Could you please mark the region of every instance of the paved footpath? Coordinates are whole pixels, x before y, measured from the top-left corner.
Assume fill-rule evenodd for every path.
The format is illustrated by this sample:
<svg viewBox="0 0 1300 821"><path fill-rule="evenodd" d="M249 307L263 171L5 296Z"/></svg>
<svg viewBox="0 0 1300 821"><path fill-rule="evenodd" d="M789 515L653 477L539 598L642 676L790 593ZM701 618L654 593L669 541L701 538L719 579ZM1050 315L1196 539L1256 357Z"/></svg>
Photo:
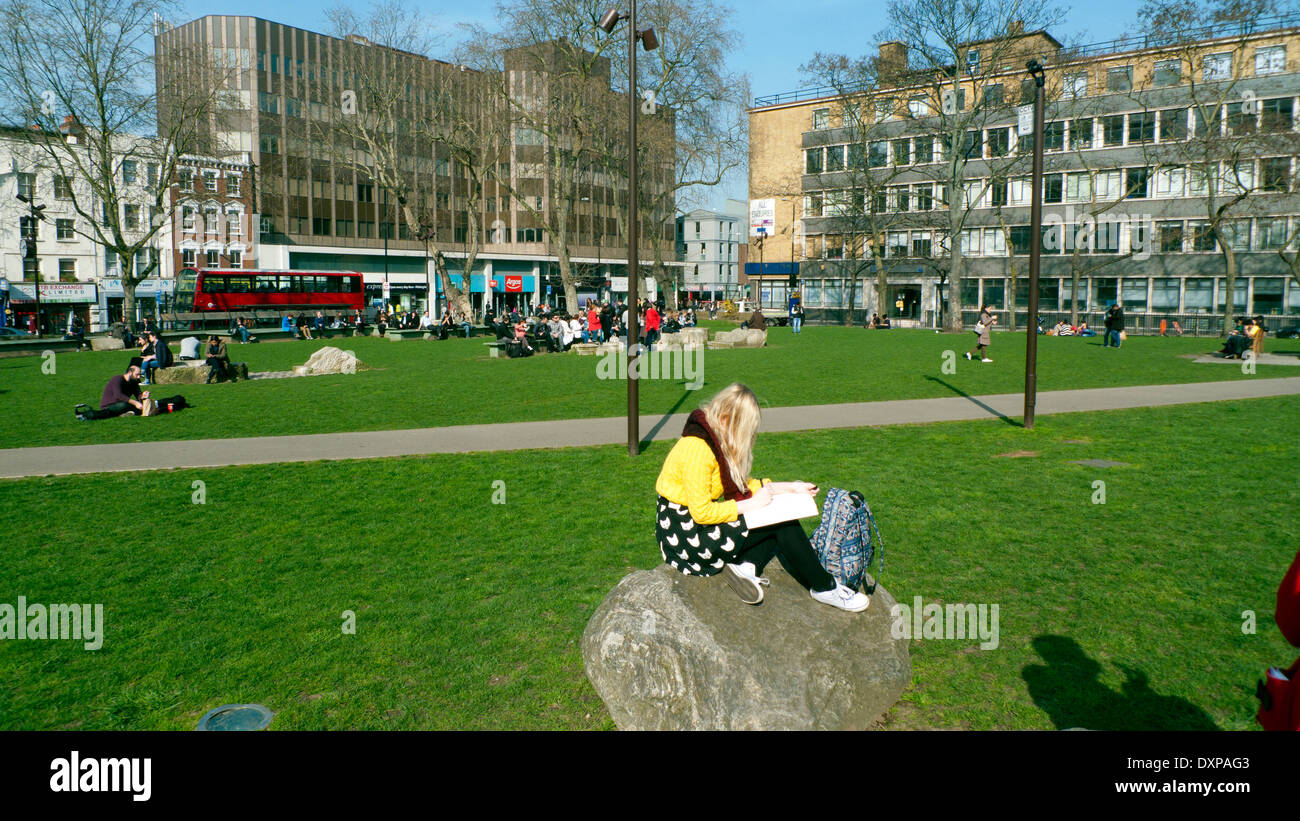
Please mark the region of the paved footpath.
<svg viewBox="0 0 1300 821"><path fill-rule="evenodd" d="M268 437L0 449L0 478L328 460L362 459L426 454L604 445L626 442L626 418L605 418L456 426L435 428ZM1018 417L1024 412L1022 393L771 408L763 410L762 431L777 432ZM1146 407L1300 394L1300 377L1040 392L1035 406L1037 415ZM687 413L640 417L643 441L678 438Z"/></svg>

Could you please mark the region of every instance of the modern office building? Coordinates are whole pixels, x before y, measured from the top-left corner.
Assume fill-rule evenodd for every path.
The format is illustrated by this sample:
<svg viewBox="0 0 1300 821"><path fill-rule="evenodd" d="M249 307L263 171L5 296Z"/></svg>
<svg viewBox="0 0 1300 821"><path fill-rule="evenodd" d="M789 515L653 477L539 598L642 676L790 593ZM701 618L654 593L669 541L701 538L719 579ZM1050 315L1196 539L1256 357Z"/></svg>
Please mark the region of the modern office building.
<svg viewBox="0 0 1300 821"><path fill-rule="evenodd" d="M706 300L735 298L740 290L741 249L745 244L745 203L730 199L724 212L698 209L677 218L677 253L683 265L683 289L690 300Z"/></svg>
<svg viewBox="0 0 1300 821"><path fill-rule="evenodd" d="M158 33L158 53L187 45L206 44L232 74L228 86L238 102L214 128L213 143L224 152L247 152L256 182L254 209L258 214L259 266L270 269L344 269L364 272L368 295L422 311L428 287L438 279L423 242L413 235L395 200L375 178L322 149L322 128L341 115L347 96L362 81L353 70L360 55L393 60L412 76L404 115L416 118L436 116L436 106L475 86L473 69L375 45L360 37L337 38L254 17L209 15ZM476 222L480 248L469 286L477 309L486 293L515 304L561 298L556 239L519 199L526 196L546 217L567 213L568 249L581 292L601 291L626 272L623 222L617 211L626 207L626 177L606 167L582 169L562 196L539 168L552 147L545 135L514 122L502 140L497 174L508 175L511 190L487 176L477 194ZM426 218L453 270L469 254L468 177L444 146L427 153L416 147L400 158ZM544 97L555 58L542 45L526 53L519 49L504 56L506 80L522 110L533 110ZM591 82L596 106L625 111L623 96L612 91L608 59L595 59ZM672 179L671 160L644 164L642 186L662 186ZM624 122L611 119L610 146L625 138ZM663 240L671 250L674 238L672 222L661 227ZM670 111L647 128L672 128ZM158 76L161 89L169 80Z"/></svg>
<svg viewBox="0 0 1300 821"><path fill-rule="evenodd" d="M1255 21L1248 30L1201 32L1189 46L1126 39L1067 50L1048 33L1009 29L1012 58L996 65L980 61L988 42L968 44L952 102L957 112L981 106L989 112L959 146L967 160L960 196L970 215L958 240L965 265L960 302L969 324L977 304L990 303L1005 314L1027 308L1031 133L1018 137L1018 107L1032 101L1033 83L1022 67L1030 56L1045 65L1049 100L1045 117L1044 240L1040 279L1040 309L1052 318L1071 308L1073 276L1079 272L1079 311L1097 312L1118 301L1138 328L1157 328L1161 320L1215 333L1227 294L1224 256L1208 220L1205 169L1217 176L1218 203L1233 199L1221 228L1238 267L1231 300L1234 311L1278 317L1300 313L1300 287L1278 253L1300 230L1300 193L1296 187L1300 90L1300 16ZM819 88L759 98L751 110L750 198L775 200L775 220L762 263L750 262L746 268L765 307L784 308L789 293L787 274L794 270L810 318L840 319L848 303L850 286L856 276L855 305L886 311L906 324L935 325L952 250L947 212L953 199L942 175L948 148L921 74L909 68L905 45L882 43L879 63L899 67L873 87L855 90ZM884 259L888 292L875 294L876 259ZM1194 161L1197 150L1222 152L1209 162ZM873 230L865 231L854 215L869 215Z"/></svg>

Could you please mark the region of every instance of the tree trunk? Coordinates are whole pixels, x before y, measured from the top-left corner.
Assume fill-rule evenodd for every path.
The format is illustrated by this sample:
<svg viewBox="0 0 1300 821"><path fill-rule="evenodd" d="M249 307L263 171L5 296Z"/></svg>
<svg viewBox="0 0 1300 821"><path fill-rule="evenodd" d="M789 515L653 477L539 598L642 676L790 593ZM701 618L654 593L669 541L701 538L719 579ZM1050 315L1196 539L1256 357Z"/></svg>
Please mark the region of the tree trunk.
<svg viewBox="0 0 1300 821"><path fill-rule="evenodd" d="M1072 257L1072 268L1071 277L1072 287L1071 310L1071 318L1070 323L1073 328L1079 326L1078 294L1079 286L1081 279L1081 272L1079 266L1077 247Z"/></svg>
<svg viewBox="0 0 1300 821"><path fill-rule="evenodd" d="M882 253L878 250L873 249L873 261L876 267L876 281L875 285L877 313L889 313L885 301L887 297L887 272Z"/></svg>
<svg viewBox="0 0 1300 821"><path fill-rule="evenodd" d="M134 327L137 301L136 290L140 280L135 277L134 258L118 254L122 287L124 296L123 303L123 322L129 327Z"/></svg>
<svg viewBox="0 0 1300 821"><path fill-rule="evenodd" d="M958 332L962 330L962 316L961 287L963 275L964 261L960 248L960 239L951 242L952 247L948 289L948 310L945 319L945 330L951 332Z"/></svg>
<svg viewBox="0 0 1300 821"><path fill-rule="evenodd" d="M1236 275L1236 267L1235 252L1216 229L1216 233L1219 237L1220 246L1223 250L1225 269L1225 285L1223 323L1220 336L1226 336L1232 327L1232 320L1234 308L1234 287Z"/></svg>

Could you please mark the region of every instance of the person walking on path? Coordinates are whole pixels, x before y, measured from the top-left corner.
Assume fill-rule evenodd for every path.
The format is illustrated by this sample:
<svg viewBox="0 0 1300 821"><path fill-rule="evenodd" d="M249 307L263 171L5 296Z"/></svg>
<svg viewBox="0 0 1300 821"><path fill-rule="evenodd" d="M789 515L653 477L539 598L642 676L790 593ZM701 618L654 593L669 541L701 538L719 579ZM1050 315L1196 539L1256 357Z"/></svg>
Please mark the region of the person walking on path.
<svg viewBox="0 0 1300 821"><path fill-rule="evenodd" d="M766 506L777 493L817 493L817 486L804 482L779 482L749 478L760 419L759 403L752 391L742 384L734 382L689 416L681 437L666 458L655 486L657 494L656 536L664 562L686 575L703 576L721 575L746 604L761 604L766 580L759 576L772 558L776 556L792 577L808 590L813 600L851 612L861 612L869 607L869 597L840 584L826 571L797 519L748 530L743 514Z"/></svg>
<svg viewBox="0 0 1300 821"><path fill-rule="evenodd" d="M987 357L987 348L991 343L989 332L992 325L996 323L997 319L991 304L985 304L982 309L975 328L977 336L977 344L975 348L965 353L965 357L969 360L973 360L973 354L978 354L981 362L992 362L991 358Z"/></svg>
<svg viewBox="0 0 1300 821"><path fill-rule="evenodd" d="M1113 347L1120 348L1122 339L1121 335L1124 330L1124 318L1122 309L1117 303L1110 306L1104 320L1105 331L1103 347L1110 347L1113 340Z"/></svg>

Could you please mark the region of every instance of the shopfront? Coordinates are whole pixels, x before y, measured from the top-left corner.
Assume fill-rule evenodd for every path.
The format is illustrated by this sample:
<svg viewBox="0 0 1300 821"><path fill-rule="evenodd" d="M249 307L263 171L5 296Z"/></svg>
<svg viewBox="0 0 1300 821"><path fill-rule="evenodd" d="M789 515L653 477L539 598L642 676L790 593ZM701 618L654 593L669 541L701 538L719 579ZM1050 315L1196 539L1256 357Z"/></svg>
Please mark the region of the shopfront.
<svg viewBox="0 0 1300 821"><path fill-rule="evenodd" d="M161 320L163 314L173 311L174 279L148 278L137 283L135 294L135 315L132 320L133 325L138 326L146 316L152 317L156 322ZM90 327L92 331L107 330L113 323L122 322L125 298L121 278L104 278L100 284L100 300L92 314Z"/></svg>
<svg viewBox="0 0 1300 821"><path fill-rule="evenodd" d="M73 316L79 317L86 331L93 330L91 323L92 307L97 305L97 291L95 283L40 283L40 309L38 318L35 282L10 282L8 304L11 313L7 314L6 323L30 332L36 332L39 323L40 333L44 335L62 335L68 331Z"/></svg>

